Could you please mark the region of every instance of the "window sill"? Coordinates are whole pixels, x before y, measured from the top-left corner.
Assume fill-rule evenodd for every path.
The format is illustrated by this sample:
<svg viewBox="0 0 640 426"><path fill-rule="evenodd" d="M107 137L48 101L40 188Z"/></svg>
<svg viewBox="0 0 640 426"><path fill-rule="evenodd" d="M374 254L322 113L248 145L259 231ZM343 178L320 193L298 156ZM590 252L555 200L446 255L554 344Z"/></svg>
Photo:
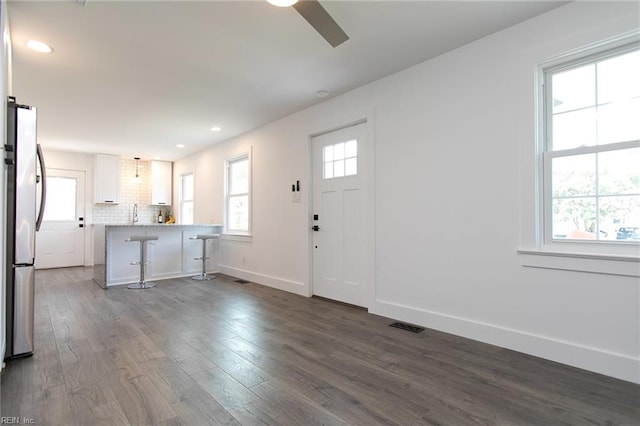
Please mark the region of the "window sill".
<svg viewBox="0 0 640 426"><path fill-rule="evenodd" d="M249 234L238 234L228 233L224 233L221 235L221 239L229 241L246 242L252 242L253 235Z"/></svg>
<svg viewBox="0 0 640 426"><path fill-rule="evenodd" d="M572 271L634 277L640 277L640 257L635 256L615 255L608 255L546 251L533 249L529 250L522 249L516 251L520 256L520 262L522 266L529 267Z"/></svg>

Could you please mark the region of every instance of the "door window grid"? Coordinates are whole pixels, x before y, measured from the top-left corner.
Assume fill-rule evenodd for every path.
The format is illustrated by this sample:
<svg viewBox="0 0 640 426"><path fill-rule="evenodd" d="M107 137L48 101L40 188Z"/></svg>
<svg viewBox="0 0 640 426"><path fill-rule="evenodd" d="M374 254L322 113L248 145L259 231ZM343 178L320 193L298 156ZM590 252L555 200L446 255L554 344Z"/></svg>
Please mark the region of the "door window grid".
<svg viewBox="0 0 640 426"><path fill-rule="evenodd" d="M323 149L323 178L326 179L357 175L357 139L326 146Z"/></svg>
<svg viewBox="0 0 640 426"><path fill-rule="evenodd" d="M545 241L570 240L610 240L632 242L640 240L638 230L640 215L640 128L637 118L640 113L640 52L636 44L633 48L615 52L607 52L587 62L545 70L547 128L543 167L544 173Z"/></svg>

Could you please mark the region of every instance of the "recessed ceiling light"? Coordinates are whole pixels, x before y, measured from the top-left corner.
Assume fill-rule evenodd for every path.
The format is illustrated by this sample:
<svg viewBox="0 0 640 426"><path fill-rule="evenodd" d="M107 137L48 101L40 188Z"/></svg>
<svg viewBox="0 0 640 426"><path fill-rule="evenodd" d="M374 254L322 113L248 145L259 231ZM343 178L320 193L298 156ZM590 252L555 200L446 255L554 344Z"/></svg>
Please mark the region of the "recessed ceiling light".
<svg viewBox="0 0 640 426"><path fill-rule="evenodd" d="M51 53L53 50L50 46L43 42L35 40L30 40L25 44L31 49L41 53Z"/></svg>
<svg viewBox="0 0 640 426"><path fill-rule="evenodd" d="M297 3L298 0L266 0L271 4L280 7L286 7L291 6L296 3Z"/></svg>
<svg viewBox="0 0 640 426"><path fill-rule="evenodd" d="M185 148L185 145L183 144L177 144L176 147L179 148Z"/></svg>
<svg viewBox="0 0 640 426"><path fill-rule="evenodd" d="M221 127L217 126L213 126L209 129L214 132L218 132L222 130Z"/></svg>

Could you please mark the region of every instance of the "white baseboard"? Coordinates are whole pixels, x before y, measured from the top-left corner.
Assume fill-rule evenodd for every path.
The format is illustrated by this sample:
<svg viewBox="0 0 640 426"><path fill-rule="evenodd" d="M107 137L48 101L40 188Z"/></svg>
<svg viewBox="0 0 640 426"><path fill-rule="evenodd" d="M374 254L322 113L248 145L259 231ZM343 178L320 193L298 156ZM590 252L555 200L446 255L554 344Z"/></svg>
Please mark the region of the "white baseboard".
<svg viewBox="0 0 640 426"><path fill-rule="evenodd" d="M623 354L610 352L569 342L499 326L389 302L377 300L371 312L376 314L487 343L568 365L631 382L640 384L640 359Z"/></svg>
<svg viewBox="0 0 640 426"><path fill-rule="evenodd" d="M243 279L263 285L307 297L309 296L308 291L304 283L293 281L254 272L225 265L219 264L218 269L220 273Z"/></svg>

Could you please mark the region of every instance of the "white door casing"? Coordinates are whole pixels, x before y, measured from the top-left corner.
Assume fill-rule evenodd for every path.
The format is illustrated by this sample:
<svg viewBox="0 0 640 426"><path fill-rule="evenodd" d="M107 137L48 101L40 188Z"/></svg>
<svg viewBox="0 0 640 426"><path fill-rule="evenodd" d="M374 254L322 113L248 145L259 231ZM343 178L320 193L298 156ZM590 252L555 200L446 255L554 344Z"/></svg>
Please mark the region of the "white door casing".
<svg viewBox="0 0 640 426"><path fill-rule="evenodd" d="M47 197L43 222L41 228L36 234L36 254L35 265L37 269L44 269L75 266L82 266L85 262L85 221L79 218L85 218L85 172L81 171L47 168Z"/></svg>
<svg viewBox="0 0 640 426"><path fill-rule="evenodd" d="M318 227L318 231L312 231L312 291L315 295L363 307L370 307L370 298L371 284L368 273L373 261L371 239L369 235L371 220L370 204L371 156L368 150L372 149L368 140L368 126L366 122L312 137L313 213L318 219L312 221L312 225ZM353 151L354 144L350 141L356 141L356 156L354 162ZM350 153L342 152L348 142L351 149L347 149ZM331 162L331 151L335 151Z"/></svg>

